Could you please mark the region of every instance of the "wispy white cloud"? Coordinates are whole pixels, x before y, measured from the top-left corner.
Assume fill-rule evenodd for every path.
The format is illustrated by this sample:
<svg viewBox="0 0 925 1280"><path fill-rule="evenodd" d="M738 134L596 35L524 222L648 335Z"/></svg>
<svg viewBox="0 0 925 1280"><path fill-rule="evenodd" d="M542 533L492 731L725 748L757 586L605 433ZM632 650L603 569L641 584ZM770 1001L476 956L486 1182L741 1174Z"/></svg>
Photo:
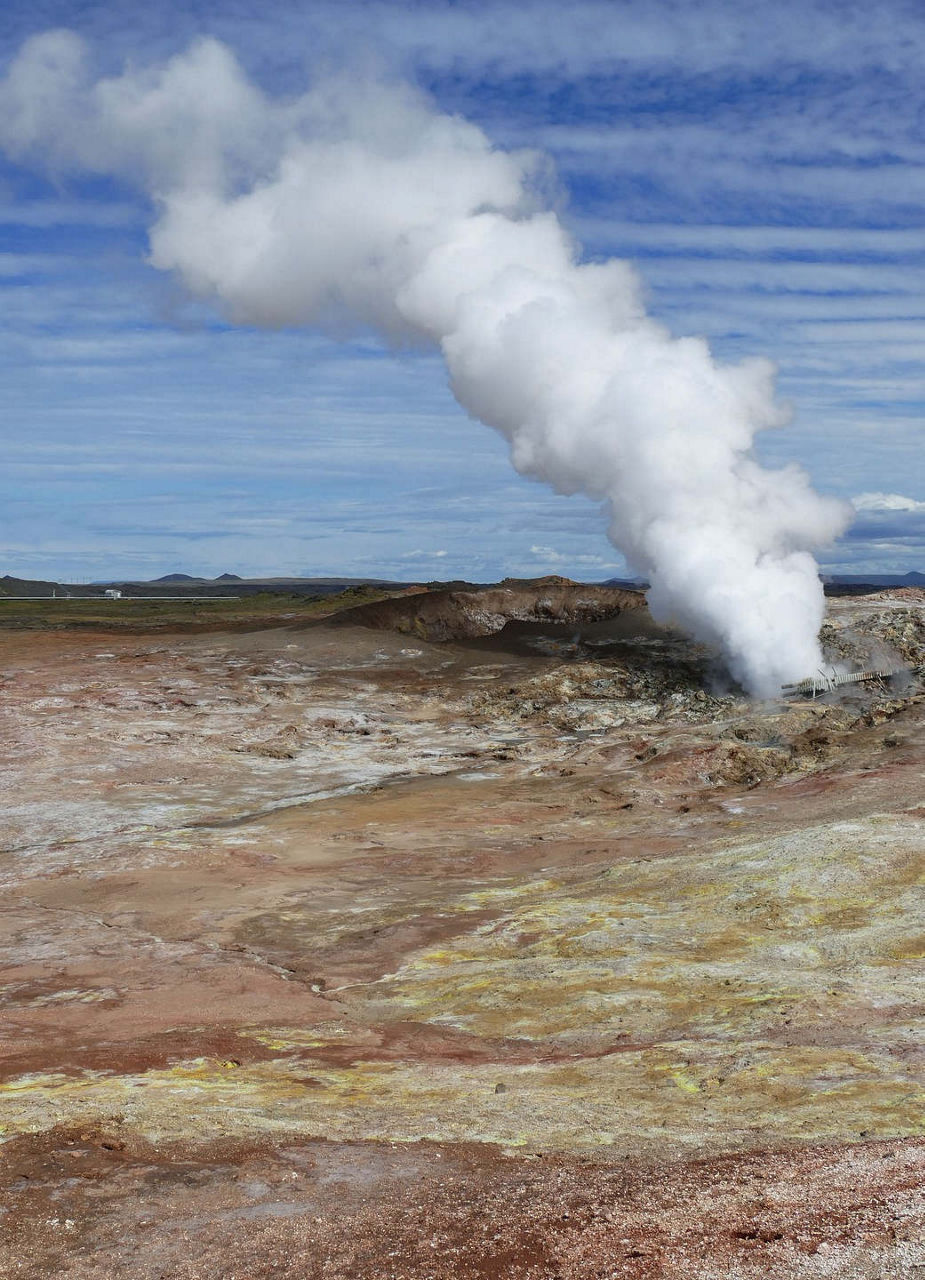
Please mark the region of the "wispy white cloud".
<svg viewBox="0 0 925 1280"><path fill-rule="evenodd" d="M871 492L858 495L852 499L853 504L858 511L865 512L893 512L914 513L925 512L925 501L918 500L907 496L894 493Z"/></svg>
<svg viewBox="0 0 925 1280"><path fill-rule="evenodd" d="M569 563L602 568L610 568L617 567L612 557L608 559L598 554L590 554L573 551L564 552L549 546L533 544L529 549L532 556L542 563L553 564Z"/></svg>
<svg viewBox="0 0 925 1280"><path fill-rule="evenodd" d="M411 0L399 5L390 0L360 0L348 6L333 0L316 0L310 7L293 0L277 0L270 21L257 11L236 4L196 5L174 0L139 7L130 0L111 0L107 5L76 7L67 0L45 0L40 4L11 4L6 25L6 41L17 44L30 29L68 24L121 49L142 44L161 55L171 43L183 43L207 25L223 38L236 38L251 57L274 67L302 63L305 50L343 53L345 48L377 49L392 60L434 68L501 75L530 72L574 78L619 66L659 67L681 63L699 72L739 68L747 70L778 64L849 71L873 67L896 73L918 68L925 40L920 11L911 5L882 0L874 21L869 7L847 0L839 6L836 20L828 5L783 0L773 7L746 0L732 7L720 0L708 0L691 7L646 3L642 0L578 0L566 9L552 0Z"/></svg>
<svg viewBox="0 0 925 1280"><path fill-rule="evenodd" d="M122 229L143 226L142 212L137 204L108 201L104 203L87 199L79 200L70 198L50 199L11 199L0 190L0 226L38 229L67 228Z"/></svg>
<svg viewBox="0 0 925 1280"><path fill-rule="evenodd" d="M904 259L910 254L925 256L925 227L883 229L852 226L839 227L819 226L740 225L721 222L710 224L653 222L631 222L573 213L570 220L585 243L604 242L615 251L631 257L641 252L685 254L695 251L726 257L734 252L752 257L795 254L853 262L860 258Z"/></svg>

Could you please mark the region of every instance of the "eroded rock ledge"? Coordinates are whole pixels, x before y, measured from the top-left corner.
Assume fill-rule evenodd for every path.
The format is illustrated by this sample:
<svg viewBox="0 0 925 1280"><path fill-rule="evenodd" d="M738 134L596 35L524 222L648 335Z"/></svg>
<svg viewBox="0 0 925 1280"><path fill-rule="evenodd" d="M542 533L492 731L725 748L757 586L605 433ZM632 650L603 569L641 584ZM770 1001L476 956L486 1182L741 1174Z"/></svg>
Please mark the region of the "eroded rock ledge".
<svg viewBox="0 0 925 1280"><path fill-rule="evenodd" d="M553 577L526 581L508 579L497 586L422 592L363 605L344 612L332 621L339 626L360 626L414 635L420 639L438 642L479 638L499 633L509 622L539 622L556 625L585 625L617 617L626 612L645 609L645 598L642 592L613 587L575 584L567 579Z"/></svg>

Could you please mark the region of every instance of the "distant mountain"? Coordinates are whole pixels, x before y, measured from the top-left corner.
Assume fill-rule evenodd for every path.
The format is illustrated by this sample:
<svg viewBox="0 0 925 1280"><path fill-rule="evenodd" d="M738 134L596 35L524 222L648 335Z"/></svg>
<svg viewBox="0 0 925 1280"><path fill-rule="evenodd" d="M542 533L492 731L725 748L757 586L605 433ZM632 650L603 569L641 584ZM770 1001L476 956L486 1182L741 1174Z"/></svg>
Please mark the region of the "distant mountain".
<svg viewBox="0 0 925 1280"><path fill-rule="evenodd" d="M40 580L21 579L5 574L0 580L0 597L19 596L37 597L35 596L71 595L76 597L91 596L98 594L97 590L91 585L82 584L76 585Z"/></svg>
<svg viewBox="0 0 925 1280"><path fill-rule="evenodd" d="M925 574L914 570L904 574L894 574L876 573L852 575L848 574L822 574L824 584L835 587L840 586L865 586L880 587L925 586ZM612 578L605 581L602 585L630 589L647 589L649 584L645 580L638 578L632 579Z"/></svg>
<svg viewBox="0 0 925 1280"><path fill-rule="evenodd" d="M839 585L908 586L925 586L925 574L918 571L911 571L905 574L839 574L823 575L823 582Z"/></svg>
<svg viewBox="0 0 925 1280"><path fill-rule="evenodd" d="M371 579L297 578L286 577L272 578L243 578L237 574L225 573L213 579L203 578L181 573L172 573L153 580L108 580L96 582L73 591L74 594L99 595L104 588L118 588L125 596L146 597L176 596L243 597L264 593L319 597L337 594L351 588L394 589L410 585ZM0 578L0 597L13 593ZM48 589L35 594L50 594L54 584L38 584Z"/></svg>
<svg viewBox="0 0 925 1280"><path fill-rule="evenodd" d="M5 596L38 595L52 595L53 590L57 589L59 584L41 581L20 579L9 575L4 575L0 580L0 595Z"/></svg>

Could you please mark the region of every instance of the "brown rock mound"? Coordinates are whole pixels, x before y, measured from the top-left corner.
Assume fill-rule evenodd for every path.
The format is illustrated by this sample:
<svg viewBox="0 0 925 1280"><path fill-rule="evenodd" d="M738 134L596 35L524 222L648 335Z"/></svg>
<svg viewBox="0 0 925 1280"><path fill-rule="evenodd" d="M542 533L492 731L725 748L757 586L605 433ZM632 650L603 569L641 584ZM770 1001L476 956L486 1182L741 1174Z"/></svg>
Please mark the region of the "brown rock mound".
<svg viewBox="0 0 925 1280"><path fill-rule="evenodd" d="M580 585L558 577L530 581L506 580L501 585L482 588L439 590L373 602L344 611L328 622L333 625L355 625L413 635L423 640L448 641L489 636L501 631L508 622L543 622L552 624L583 625L616 617L625 612L646 607L643 592L605 586Z"/></svg>

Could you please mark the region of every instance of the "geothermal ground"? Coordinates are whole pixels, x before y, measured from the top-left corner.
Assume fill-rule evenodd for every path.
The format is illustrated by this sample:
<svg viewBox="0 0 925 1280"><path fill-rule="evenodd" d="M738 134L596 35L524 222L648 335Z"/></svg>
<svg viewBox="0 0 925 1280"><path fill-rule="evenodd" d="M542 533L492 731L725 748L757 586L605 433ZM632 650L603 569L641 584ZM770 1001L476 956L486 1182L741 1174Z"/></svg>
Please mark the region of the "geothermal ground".
<svg viewBox="0 0 925 1280"><path fill-rule="evenodd" d="M595 1280L925 1277L922 874L925 845L924 594L913 589L830 599L824 639L832 656L914 668L888 684L809 701L755 704L723 689L703 653L653 624L636 594L546 586L403 597L316 622L257 630L139 632L61 629L0 631L3 817L0 1276L382 1280Z"/></svg>

